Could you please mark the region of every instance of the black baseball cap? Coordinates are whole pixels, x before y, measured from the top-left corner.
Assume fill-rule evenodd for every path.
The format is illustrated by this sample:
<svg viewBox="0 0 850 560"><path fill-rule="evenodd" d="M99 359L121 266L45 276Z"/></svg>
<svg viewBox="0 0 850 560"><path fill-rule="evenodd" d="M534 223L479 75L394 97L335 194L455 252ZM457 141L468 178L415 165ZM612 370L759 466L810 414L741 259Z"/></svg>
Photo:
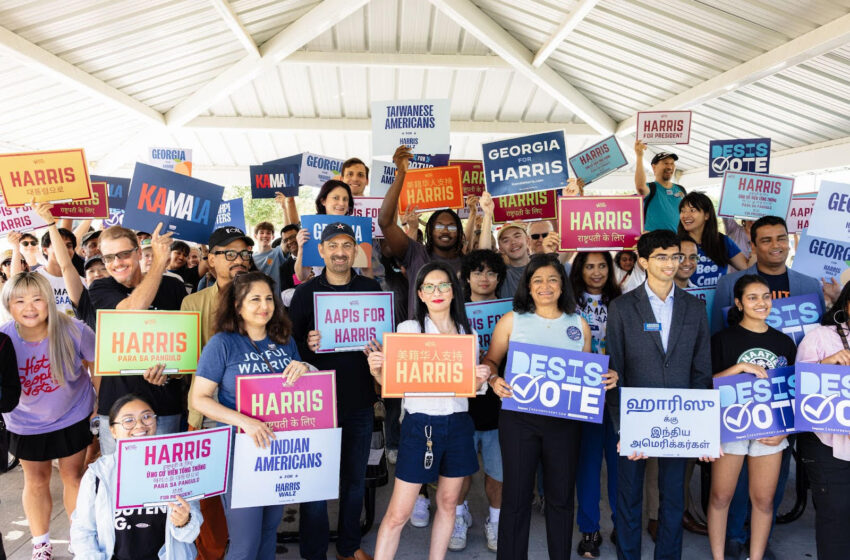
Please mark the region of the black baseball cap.
<svg viewBox="0 0 850 560"><path fill-rule="evenodd" d="M654 165L663 160L668 158L672 158L676 162L679 158L675 153L661 152L655 155L652 159L650 164Z"/></svg>
<svg viewBox="0 0 850 560"><path fill-rule="evenodd" d="M336 222L328 225L323 229L321 236L321 243L331 239L338 235L346 235L356 241L356 238L353 229L347 224L340 222Z"/></svg>
<svg viewBox="0 0 850 560"><path fill-rule="evenodd" d="M87 270L93 263L98 261L102 263L103 263L103 259L101 255L98 255L87 258L84 263L84 270Z"/></svg>
<svg viewBox="0 0 850 560"><path fill-rule="evenodd" d="M101 233L100 229L95 231L89 232L84 235L82 239L82 243L85 245L90 240L99 238L99 237Z"/></svg>
<svg viewBox="0 0 850 560"><path fill-rule="evenodd" d="M217 229L212 233L209 239L209 248L211 249L217 246L226 246L232 242L240 239L250 246L254 246L254 241L249 237L239 228L231 226L226 226Z"/></svg>

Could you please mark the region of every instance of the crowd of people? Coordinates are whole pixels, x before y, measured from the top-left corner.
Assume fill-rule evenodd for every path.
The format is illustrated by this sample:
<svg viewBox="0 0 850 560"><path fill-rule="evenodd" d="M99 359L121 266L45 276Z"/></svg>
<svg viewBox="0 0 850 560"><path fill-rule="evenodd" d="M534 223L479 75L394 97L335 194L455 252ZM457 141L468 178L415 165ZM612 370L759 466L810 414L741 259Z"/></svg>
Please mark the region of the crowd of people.
<svg viewBox="0 0 850 560"><path fill-rule="evenodd" d="M693 519L685 506L694 460L619 455L619 387L712 388L712 378L745 373L763 379L768 370L801 361L850 366L850 289L788 269L790 238L782 216L720 225L710 198L672 183L677 155L663 152L652 157L653 181L646 181L642 161L646 146L638 141L635 189L644 198L645 230L634 251L558 252L560 238L552 222L508 222L494 229L494 201L487 193L467 199L470 215L465 224L454 210L435 210L422 229L415 207L399 216L398 201L412 152L400 146L393 158L398 171L377 217L384 238L375 241L370 265L354 267L357 244L352 227L338 221L324 228L318 241L324 267L305 267L302 258L311 233L301 227L294 199L278 195L283 229L266 222L254 225L252 237L234 226L215 229L205 246L191 246L156 227L150 232L55 220L48 202L33 205L48 226L40 239L30 232L11 232L0 268L3 323L0 327L0 410L24 476L22 503L32 537L32 559L50 560L51 475L56 462L71 528L70 550L77 558L113 560L190 559L267 560L274 559L283 506L232 508L232 492L190 503L178 497L166 506L116 510L116 441L227 425L242 429L258 447L267 447L275 434L266 423L236 411L236 375L242 373L277 373L291 386L307 371L336 370L337 420L342 432L335 556L341 560L392 559L401 546L404 526L431 527L429 559L465 549L472 520L467 498L472 491L486 495L487 513L482 525L488 549L504 560L527 559L534 503L544 512L549 557L600 557L603 458L613 531L607 535L622 560L640 559L644 527L656 543L655 559L681 559L683 525L705 532L713 559L776 558L769 541L789 474L792 448L802 456L816 509L816 548L820 560L841 559L850 542L849 438L813 432L723 444L721 458L701 457L712 465L706 528ZM395 465L392 494L371 555L361 547L361 517L376 408L385 371L383 348L375 339L361 352L324 352L313 305L315 292L393 292L397 333L474 334L464 304L510 298L513 309L500 318L475 367L477 396L383 399L387 461ZM596 424L500 409L513 392L503 372L511 341L609 355L603 421ZM97 310L193 310L201 313L201 353L195 376L170 375L160 363L140 375L92 376ZM354 157L317 192L316 214L348 216L368 186L369 168ZM813 293L827 311L799 345L767 322L774 300ZM327 503L323 501L299 504L299 557L309 560L326 559L331 539ZM711 310L686 289L716 287ZM564 196L582 196L583 182L573 179ZM581 539L573 549L574 516ZM472 479L483 465L483 484Z"/></svg>

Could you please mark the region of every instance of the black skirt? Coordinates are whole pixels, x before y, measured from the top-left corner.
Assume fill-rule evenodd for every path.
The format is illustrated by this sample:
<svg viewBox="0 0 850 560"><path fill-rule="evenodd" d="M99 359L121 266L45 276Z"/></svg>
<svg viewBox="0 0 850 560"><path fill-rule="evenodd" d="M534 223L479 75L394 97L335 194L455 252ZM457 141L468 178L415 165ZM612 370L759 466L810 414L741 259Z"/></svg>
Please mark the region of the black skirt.
<svg viewBox="0 0 850 560"><path fill-rule="evenodd" d="M10 432L10 453L19 459L31 461L47 461L73 455L84 449L91 443L93 438L90 428L90 422L87 417L80 421L65 428L43 434L27 435L21 435Z"/></svg>

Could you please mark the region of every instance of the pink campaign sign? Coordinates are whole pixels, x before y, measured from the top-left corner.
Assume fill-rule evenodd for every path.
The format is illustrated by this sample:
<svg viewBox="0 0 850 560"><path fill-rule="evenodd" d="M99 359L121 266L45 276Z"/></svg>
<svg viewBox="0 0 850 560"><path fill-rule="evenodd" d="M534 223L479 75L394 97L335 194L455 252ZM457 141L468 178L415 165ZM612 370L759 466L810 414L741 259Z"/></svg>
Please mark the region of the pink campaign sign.
<svg viewBox="0 0 850 560"><path fill-rule="evenodd" d="M236 376L236 405L239 412L268 423L276 431L337 428L335 371L306 372L291 386L283 385L281 374L247 375Z"/></svg>
<svg viewBox="0 0 850 560"><path fill-rule="evenodd" d="M642 197L637 196L598 196L594 197L563 197L558 200L559 230L561 241L560 249L567 251L613 250L634 249L643 229Z"/></svg>

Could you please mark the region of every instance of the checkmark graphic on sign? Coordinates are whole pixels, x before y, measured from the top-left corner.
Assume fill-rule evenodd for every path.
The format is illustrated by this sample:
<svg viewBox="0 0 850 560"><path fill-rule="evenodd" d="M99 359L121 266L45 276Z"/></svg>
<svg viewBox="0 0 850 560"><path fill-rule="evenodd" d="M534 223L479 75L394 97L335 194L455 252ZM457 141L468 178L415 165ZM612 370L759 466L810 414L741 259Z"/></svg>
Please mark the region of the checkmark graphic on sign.
<svg viewBox="0 0 850 560"><path fill-rule="evenodd" d="M742 405L737 404L728 407L724 413L724 420L728 429L733 432L741 432L745 430L749 427L751 419L749 408L753 401L748 401Z"/></svg>
<svg viewBox="0 0 850 560"><path fill-rule="evenodd" d="M802 403L801 410L807 419L813 423L824 423L832 417L833 405L832 407L831 402L840 395L836 393L826 397L819 394L814 394L806 396ZM812 406L808 403L818 398L823 399L818 406ZM830 414L823 414L828 406L830 410Z"/></svg>
<svg viewBox="0 0 850 560"><path fill-rule="evenodd" d="M511 385L514 400L515 400L521 403L528 403L534 401L537 397L539 389L538 382L543 378L539 376L535 377L528 374L518 374L513 379ZM525 377L531 380L523 385L522 381Z"/></svg>

